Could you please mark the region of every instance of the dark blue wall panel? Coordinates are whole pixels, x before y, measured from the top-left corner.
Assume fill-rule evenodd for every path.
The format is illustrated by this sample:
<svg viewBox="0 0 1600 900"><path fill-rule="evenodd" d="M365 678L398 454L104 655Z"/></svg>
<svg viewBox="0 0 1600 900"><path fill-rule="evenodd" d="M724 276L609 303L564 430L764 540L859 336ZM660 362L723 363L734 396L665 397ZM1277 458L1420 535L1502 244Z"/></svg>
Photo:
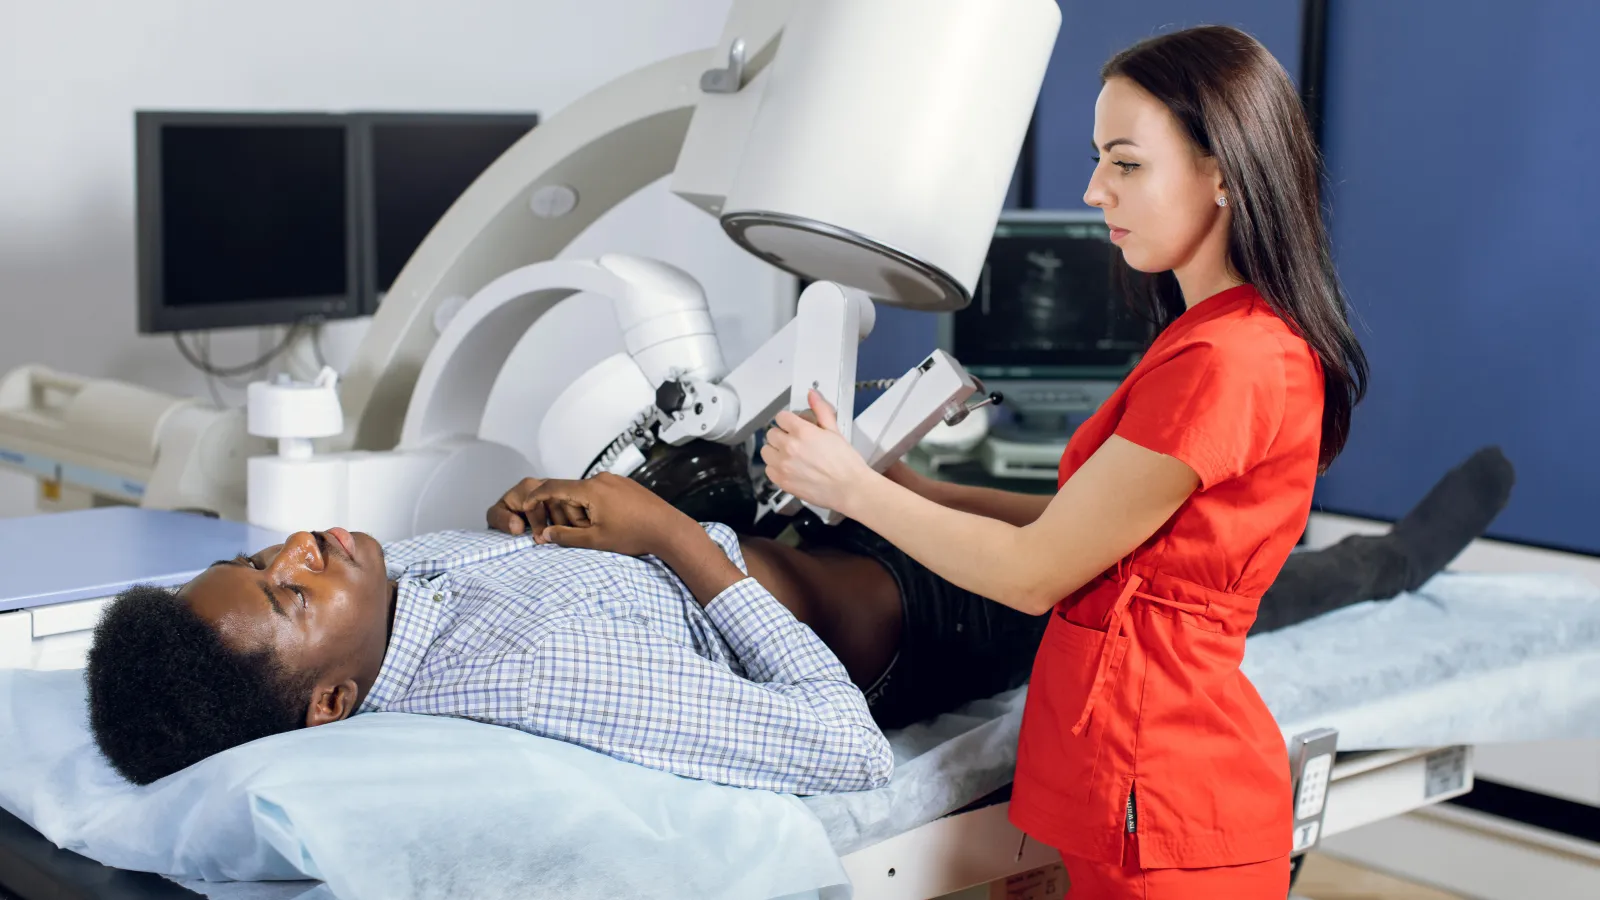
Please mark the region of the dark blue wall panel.
<svg viewBox="0 0 1600 900"><path fill-rule="evenodd" d="M1063 22L1041 95L1037 120L1039 161L1038 206L1042 208L1074 209L1082 207L1082 196L1091 173L1094 103L1100 89L1099 70L1112 55L1143 39L1180 28L1206 24L1234 25L1252 34L1274 54L1293 79L1298 77L1301 15L1299 0L1157 0L1112 4L1068 0L1062 3Z"/></svg>
<svg viewBox="0 0 1600 900"><path fill-rule="evenodd" d="M1480 445L1499 443L1519 468L1518 490L1490 534L1504 539L1600 553L1600 474L1600 175L1600 66L1595 65L1600 5L1552 0L1462 0L1451 4L1370 2L1331 3L1324 137L1330 184L1327 200L1336 256L1373 369L1372 392L1357 412L1351 442L1318 491L1321 509L1395 519L1446 469ZM1091 169L1089 143L1099 67L1115 51L1153 33L1205 22L1234 23L1258 36L1293 76L1298 76L1301 4L1292 0L1163 0L1107 6L1064 0L1062 29L1036 114L1037 206L1076 209ZM877 328L861 349L862 377L890 377L912 365L935 341L935 317L882 307Z"/></svg>
<svg viewBox="0 0 1600 900"><path fill-rule="evenodd" d="M1038 208L1078 209L1092 168L1090 161L1094 102L1100 88L1099 69L1114 53L1140 40L1162 32L1200 24L1232 24L1257 36L1294 77L1299 74L1300 0L1147 0L1118 4L1091 3L1084 0L1062 0L1062 26L1042 89L1036 119ZM938 341L935 316L880 305L876 328L860 348L858 371L863 379L896 377L921 360Z"/></svg>
<svg viewBox="0 0 1600 900"><path fill-rule="evenodd" d="M1324 481L1317 502L1326 510L1396 519L1440 474L1479 445L1500 443L1519 470L1512 503L1490 533L1500 538L1600 553L1600 473L1600 129L1599 4L1552 0L1458 0L1452 4L1351 2L1331 3L1324 138L1335 254L1374 372L1370 398L1357 410L1350 445Z"/></svg>

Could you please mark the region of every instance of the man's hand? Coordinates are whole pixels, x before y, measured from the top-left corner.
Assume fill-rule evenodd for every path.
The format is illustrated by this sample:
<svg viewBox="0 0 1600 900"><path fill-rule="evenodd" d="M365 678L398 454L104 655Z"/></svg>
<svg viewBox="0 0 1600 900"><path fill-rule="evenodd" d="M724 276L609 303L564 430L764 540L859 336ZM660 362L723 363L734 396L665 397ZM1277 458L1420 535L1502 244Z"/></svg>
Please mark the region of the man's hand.
<svg viewBox="0 0 1600 900"><path fill-rule="evenodd" d="M530 530L530 520L526 514L536 505L529 498L546 480L530 477L523 479L487 510L486 517L488 528L513 535L522 535ZM570 520L573 510L562 507L553 511L558 524L573 524ZM539 510L541 526L551 519L549 513Z"/></svg>
<svg viewBox="0 0 1600 900"><path fill-rule="evenodd" d="M524 515L527 505L527 497L543 483L543 479L529 477L523 479L486 511L487 526L491 529L514 535L520 535L528 531L528 523Z"/></svg>
<svg viewBox="0 0 1600 900"><path fill-rule="evenodd" d="M698 524L634 480L604 472L585 481L545 480L516 500L538 543L553 543L563 546L603 550L635 556L649 554L662 556L686 535L704 535Z"/></svg>

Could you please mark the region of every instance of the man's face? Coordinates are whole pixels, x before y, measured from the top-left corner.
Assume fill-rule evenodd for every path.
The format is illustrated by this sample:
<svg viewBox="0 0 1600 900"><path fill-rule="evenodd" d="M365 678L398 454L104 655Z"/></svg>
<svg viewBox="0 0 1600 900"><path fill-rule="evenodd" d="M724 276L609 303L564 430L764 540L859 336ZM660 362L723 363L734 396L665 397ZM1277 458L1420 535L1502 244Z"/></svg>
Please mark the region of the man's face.
<svg viewBox="0 0 1600 900"><path fill-rule="evenodd" d="M349 716L375 680L387 646L392 596L381 547L371 536L335 528L325 532L298 532L282 544L268 547L251 556L217 562L180 589L179 594L200 617L213 625L227 644L243 652L270 648L278 662L292 672L317 675L312 697L308 697L308 726ZM352 681L355 695L336 699L335 706L318 713L319 693Z"/></svg>

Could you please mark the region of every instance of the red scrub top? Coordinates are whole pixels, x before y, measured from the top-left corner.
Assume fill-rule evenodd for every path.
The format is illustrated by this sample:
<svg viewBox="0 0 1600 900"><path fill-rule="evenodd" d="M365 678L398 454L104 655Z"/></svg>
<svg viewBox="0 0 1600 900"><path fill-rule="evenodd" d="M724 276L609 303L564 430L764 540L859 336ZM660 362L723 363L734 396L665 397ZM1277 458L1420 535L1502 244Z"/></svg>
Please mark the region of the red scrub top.
<svg viewBox="0 0 1600 900"><path fill-rule="evenodd" d="M1035 661L1020 739L1011 819L1019 828L1073 857L1120 865L1127 846L1141 868L1203 868L1238 865L1288 856L1292 829L1290 771L1284 739L1263 701L1239 668L1261 595L1270 586L1306 525L1319 461L1324 384L1317 357L1247 284L1222 292L1192 307L1166 328L1118 390L1075 433L1059 466L1061 485L1113 434L1186 463L1198 474L1201 485L1168 522L1137 550L1055 607Z"/></svg>

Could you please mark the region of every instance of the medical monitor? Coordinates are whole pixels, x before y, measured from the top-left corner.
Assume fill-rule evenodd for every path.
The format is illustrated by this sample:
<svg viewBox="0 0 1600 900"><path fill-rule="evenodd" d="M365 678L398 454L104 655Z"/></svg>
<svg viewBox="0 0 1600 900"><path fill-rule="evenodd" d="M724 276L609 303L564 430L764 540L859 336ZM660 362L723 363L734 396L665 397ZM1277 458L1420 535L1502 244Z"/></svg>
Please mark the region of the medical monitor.
<svg viewBox="0 0 1600 900"><path fill-rule="evenodd" d="M345 117L316 114L139 112L136 117L136 183L139 331L149 333L293 323L303 320L361 315L355 135Z"/></svg>
<svg viewBox="0 0 1600 900"><path fill-rule="evenodd" d="M535 113L499 114L409 113L359 114L354 117L360 135L363 220L363 303L368 311L373 311L424 238L455 201L487 167L538 124Z"/></svg>
<svg viewBox="0 0 1600 900"><path fill-rule="evenodd" d="M1128 307L1113 270L1117 255L1100 211L1006 211L999 219L971 305L942 317L940 344L991 390L1001 391L1012 413L1040 428L1064 428L1068 419L1091 413L1115 388L1147 349L1152 329Z"/></svg>

